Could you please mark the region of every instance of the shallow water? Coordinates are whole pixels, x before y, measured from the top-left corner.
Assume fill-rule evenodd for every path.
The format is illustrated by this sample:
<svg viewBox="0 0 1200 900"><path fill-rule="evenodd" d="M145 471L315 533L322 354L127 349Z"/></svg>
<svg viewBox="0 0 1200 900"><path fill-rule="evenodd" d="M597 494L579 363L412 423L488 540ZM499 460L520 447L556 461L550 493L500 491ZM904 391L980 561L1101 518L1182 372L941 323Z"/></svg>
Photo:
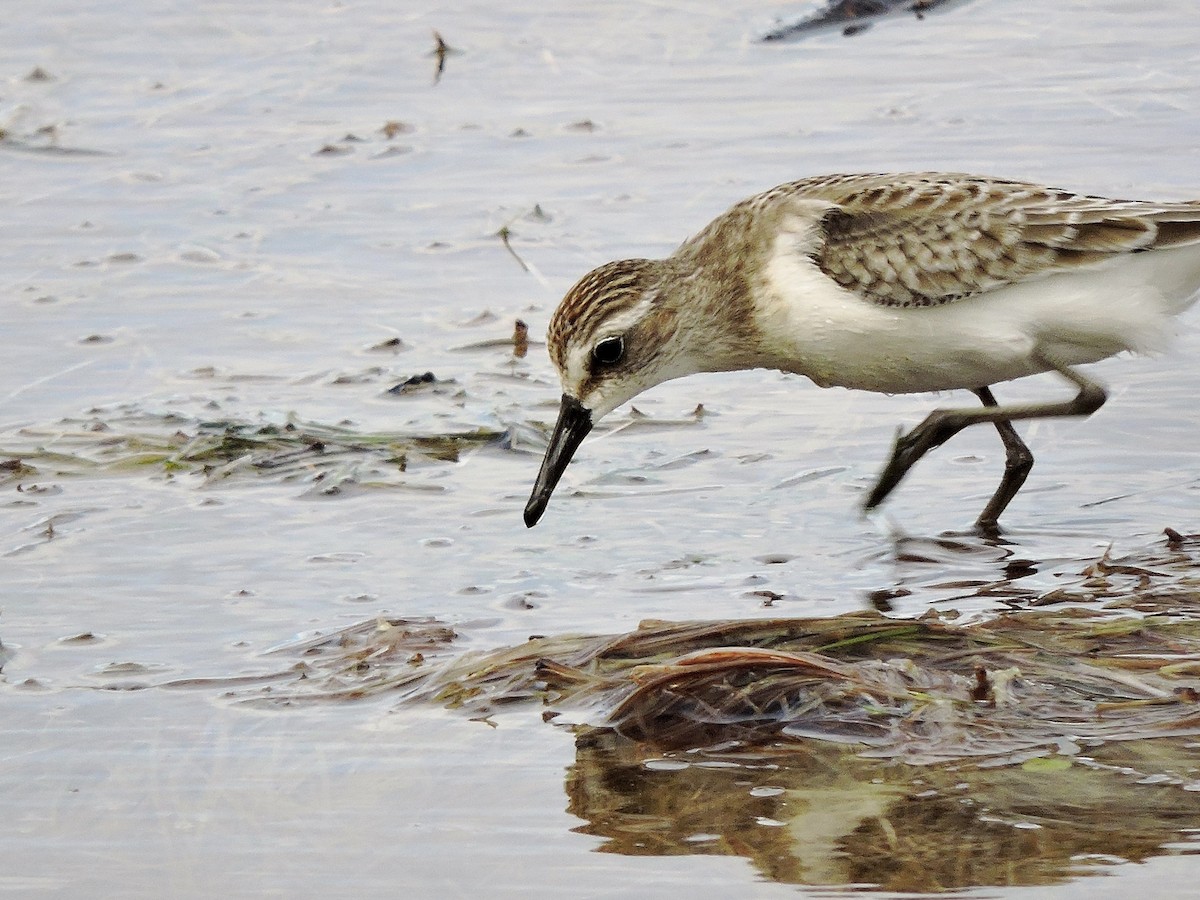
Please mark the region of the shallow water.
<svg viewBox="0 0 1200 900"><path fill-rule="evenodd" d="M915 424L939 398L854 395L768 372L699 377L659 387L585 442L539 527L526 532L519 517L560 392L541 344L520 360L503 343L520 317L538 337L562 291L587 268L618 256L663 254L735 200L778 182L831 170L951 169L1027 178L1108 195L1197 197L1200 28L1188 4L1063 3L1031 6L979 0L918 22L895 17L862 34L763 47L753 37L804 10L779 4L464 4L416 13L374 1L279 10L273 5L13 1L0 35L6 54L0 77L0 298L0 460L20 456L38 471L0 487L0 639L6 649L0 752L10 825L0 851L0 889L17 896L150 896L384 894L764 895L794 894L742 860L719 856L594 853L603 843L568 808L563 782L576 756L569 737L517 708L489 723L377 701L262 712L231 703L219 687L164 688L169 681L272 670L266 650L296 635L383 614L436 616L460 631L460 649L506 646L530 635L630 630L639 620L834 614L876 605L905 617L935 606L983 615L999 604L963 585L1009 577L1043 592L1108 547L1144 547L1169 527L1198 532L1193 410L1200 374L1195 311L1165 355L1096 365L1113 399L1087 422L1041 422L1023 429L1039 463L1007 515L1003 543L946 535L971 523L1003 464L994 434L966 433L922 463L873 520L856 509L901 424ZM107 438L196 436L202 422L284 426L289 420L388 436L408 461L403 473L378 452L266 470L228 459L216 470L151 461L103 466ZM1182 897L1198 869L1191 858L1167 855L1055 886L1055 896L1146 890ZM452 464L413 447L412 438L482 431L501 436L463 445ZM1062 388L1049 377L997 389L1002 400L1048 396ZM387 389L427 370L442 382L398 396ZM435 84L434 28L454 49Z"/></svg>

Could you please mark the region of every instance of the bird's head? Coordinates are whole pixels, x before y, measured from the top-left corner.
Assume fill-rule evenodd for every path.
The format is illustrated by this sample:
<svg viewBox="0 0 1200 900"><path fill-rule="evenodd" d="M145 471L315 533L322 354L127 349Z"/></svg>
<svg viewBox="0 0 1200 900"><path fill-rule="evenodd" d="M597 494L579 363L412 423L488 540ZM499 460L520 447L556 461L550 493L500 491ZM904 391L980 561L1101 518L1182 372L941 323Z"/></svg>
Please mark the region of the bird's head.
<svg viewBox="0 0 1200 900"><path fill-rule="evenodd" d="M588 273L568 291L552 317L548 333L548 350L561 378L563 393L558 418L524 515L527 526L532 527L541 516L572 455L596 422L621 404L663 381L692 372L686 338L679 333L677 312L663 295L668 266L667 262L639 259L611 262Z"/></svg>

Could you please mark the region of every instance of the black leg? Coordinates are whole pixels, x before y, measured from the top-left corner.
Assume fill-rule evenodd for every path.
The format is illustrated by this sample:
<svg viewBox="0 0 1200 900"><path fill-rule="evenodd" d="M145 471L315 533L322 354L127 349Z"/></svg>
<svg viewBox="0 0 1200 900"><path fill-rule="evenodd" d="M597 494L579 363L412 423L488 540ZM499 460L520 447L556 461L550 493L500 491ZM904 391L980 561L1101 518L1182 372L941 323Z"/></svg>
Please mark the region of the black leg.
<svg viewBox="0 0 1200 900"><path fill-rule="evenodd" d="M1049 370L1055 370L1078 387L1077 395L1066 401L1003 407L997 405L986 387L975 391L985 404L983 409L937 409L906 435L898 434L892 455L865 503L865 509L874 509L890 494L916 462L931 450L948 440L964 428L982 422L995 422L1008 452L1008 465L1000 487L979 518L979 526L995 528L997 518L1021 486L1032 460L1023 465L1021 457L1030 453L1010 425L1014 420L1070 416L1087 416L1099 409L1106 400L1106 392L1100 385L1047 355L1039 354L1038 359Z"/></svg>
<svg viewBox="0 0 1200 900"><path fill-rule="evenodd" d="M1008 420L998 420L994 423L1004 445L1006 453L1005 469L1001 482L994 494L977 519L976 526L982 533L993 534L998 532L998 518L1023 485L1034 463L1034 456ZM973 390L986 407L997 408L998 404L989 387Z"/></svg>

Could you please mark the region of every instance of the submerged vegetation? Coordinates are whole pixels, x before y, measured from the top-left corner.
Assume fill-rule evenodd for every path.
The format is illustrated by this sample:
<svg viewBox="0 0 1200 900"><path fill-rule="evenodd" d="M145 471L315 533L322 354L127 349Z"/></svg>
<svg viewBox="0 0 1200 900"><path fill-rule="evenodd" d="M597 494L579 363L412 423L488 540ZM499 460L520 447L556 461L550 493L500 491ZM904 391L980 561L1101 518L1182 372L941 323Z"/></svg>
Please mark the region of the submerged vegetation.
<svg viewBox="0 0 1200 900"><path fill-rule="evenodd" d="M92 419L67 419L55 426L23 428L0 437L0 485L35 482L49 478L141 471L170 477L193 476L206 485L241 476L315 482L334 492L352 486L400 485L411 460L456 461L465 449L504 442L509 432L484 428L443 434L360 433L348 427L307 422L290 416L283 424L224 421L201 422L175 416L143 414L115 422Z"/></svg>
<svg viewBox="0 0 1200 900"><path fill-rule="evenodd" d="M966 761L1001 765L1064 752L1064 740L1080 745L1171 735L1200 735L1200 591L1193 568L1200 541L1189 539L1181 547L1156 550L1152 559L1098 560L1081 571L1078 589L1092 591L1093 609L1065 603L959 624L953 614L931 613L919 620L896 620L871 611L823 618L746 619L691 623L647 622L626 635L536 637L516 647L455 657L450 653L453 635L443 623L376 619L272 650L272 655L302 651L305 677L291 690L278 684L249 700L276 703L360 698L398 692L408 699L431 700L484 716L513 701L535 700L589 732L600 729L654 751L702 750L707 753L788 755L812 740L845 745L860 755L923 765ZM424 655L436 646L442 658L435 663Z"/></svg>
<svg viewBox="0 0 1200 900"><path fill-rule="evenodd" d="M274 707L388 698L449 706L493 727L533 704L545 720L574 733L577 755L565 779L570 811L585 821L577 830L604 838L600 850L633 855L706 853L745 856L772 880L809 884L869 884L897 891L935 891L985 884L1052 884L1126 860L1190 850L1200 807L1200 538L1170 531L1165 542L1116 560L1107 554L1079 568L1070 584L1040 597L1041 606L965 623L950 611L902 621L871 611L830 617L677 623L646 622L627 634L535 637L520 645L488 652L458 653L454 628L435 620L377 619L273 647L264 658L288 661L272 673L226 682L233 702Z"/></svg>

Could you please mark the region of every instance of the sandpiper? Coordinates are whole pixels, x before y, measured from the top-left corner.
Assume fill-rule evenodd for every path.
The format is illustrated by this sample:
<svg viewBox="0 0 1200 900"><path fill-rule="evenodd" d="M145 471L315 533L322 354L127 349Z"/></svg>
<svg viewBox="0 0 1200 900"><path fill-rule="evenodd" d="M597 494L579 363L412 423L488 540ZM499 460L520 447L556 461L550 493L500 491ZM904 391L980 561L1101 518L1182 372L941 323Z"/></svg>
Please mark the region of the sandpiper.
<svg viewBox="0 0 1200 900"><path fill-rule="evenodd" d="M972 423L994 424L1007 454L1001 483L975 522L989 533L1030 472L1034 457L1011 423L1016 420L1093 414L1106 400L1105 389L1075 368L1126 351L1144 352L1162 345L1174 316L1193 303L1200 285L1200 202L1117 201L1016 181L959 174L835 174L787 183L736 204L664 260L633 259L608 263L587 274L567 292L549 323L548 347L563 384L560 412L523 518L529 527L537 523L574 452L596 422L621 404L660 382L694 373L766 367L803 375L822 387L838 386L890 394L968 389L982 401L981 409L936 409L911 432L898 435L891 457L865 501L867 510L879 505L923 455ZM990 385L1046 371L1058 372L1077 388L1067 401L999 406Z"/></svg>

